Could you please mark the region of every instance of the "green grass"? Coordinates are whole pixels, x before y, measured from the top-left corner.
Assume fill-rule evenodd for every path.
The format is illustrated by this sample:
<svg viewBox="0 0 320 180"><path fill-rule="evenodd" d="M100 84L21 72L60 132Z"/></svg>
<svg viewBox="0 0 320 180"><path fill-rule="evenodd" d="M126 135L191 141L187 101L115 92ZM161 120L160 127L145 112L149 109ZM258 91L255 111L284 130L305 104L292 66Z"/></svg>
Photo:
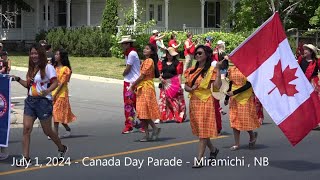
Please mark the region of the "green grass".
<svg viewBox="0 0 320 180"><path fill-rule="evenodd" d="M122 74L125 68L124 59L120 59L112 57L70 57L70 62L72 67L73 73L78 74L103 77L119 79L123 79L123 78ZM10 58L13 66L24 67L28 67L28 56L27 54L19 53L10 53L9 59Z"/></svg>

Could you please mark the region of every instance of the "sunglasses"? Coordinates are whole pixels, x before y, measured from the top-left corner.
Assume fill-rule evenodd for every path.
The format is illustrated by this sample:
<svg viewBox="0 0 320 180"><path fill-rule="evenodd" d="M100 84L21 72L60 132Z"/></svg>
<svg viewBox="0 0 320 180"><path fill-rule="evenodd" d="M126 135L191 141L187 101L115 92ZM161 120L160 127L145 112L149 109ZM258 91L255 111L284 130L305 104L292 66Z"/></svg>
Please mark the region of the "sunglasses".
<svg viewBox="0 0 320 180"><path fill-rule="evenodd" d="M201 56L201 55L204 53L199 51L194 54L197 55Z"/></svg>

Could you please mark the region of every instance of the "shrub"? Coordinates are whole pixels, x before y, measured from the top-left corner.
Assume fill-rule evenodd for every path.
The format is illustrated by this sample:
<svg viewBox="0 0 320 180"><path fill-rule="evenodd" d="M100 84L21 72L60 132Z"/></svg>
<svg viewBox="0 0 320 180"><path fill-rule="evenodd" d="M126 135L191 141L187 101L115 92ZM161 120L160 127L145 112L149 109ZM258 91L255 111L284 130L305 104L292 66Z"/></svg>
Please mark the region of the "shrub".
<svg viewBox="0 0 320 180"><path fill-rule="evenodd" d="M106 3L105 9L104 9L102 17L101 26L102 32L112 35L116 35L117 31L118 19L118 8L119 4L118 0L107 0Z"/></svg>
<svg viewBox="0 0 320 180"><path fill-rule="evenodd" d="M59 28L53 29L48 32L47 37L48 43L52 45L53 49L56 50L63 48L67 50L71 54L75 56L110 56L111 54L109 50L113 45L112 39L110 35L103 33L100 28L85 27L81 27L76 29L71 29Z"/></svg>
<svg viewBox="0 0 320 180"><path fill-rule="evenodd" d="M36 42L40 42L38 41L42 40L46 39L47 33L47 31L43 30L40 31L40 32L36 34Z"/></svg>

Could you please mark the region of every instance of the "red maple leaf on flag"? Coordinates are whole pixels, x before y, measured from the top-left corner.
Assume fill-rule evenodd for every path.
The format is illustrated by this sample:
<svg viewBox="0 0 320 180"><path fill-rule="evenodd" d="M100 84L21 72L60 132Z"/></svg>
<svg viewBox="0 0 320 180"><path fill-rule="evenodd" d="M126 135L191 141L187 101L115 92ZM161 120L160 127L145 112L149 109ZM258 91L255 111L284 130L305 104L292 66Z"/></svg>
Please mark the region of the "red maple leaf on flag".
<svg viewBox="0 0 320 180"><path fill-rule="evenodd" d="M281 65L281 61L279 60L278 64L275 66L273 78L271 79L270 80L277 86L271 90L268 94L272 94L270 93L277 88L278 88L279 91L281 95L285 94L288 96L294 96L294 94L298 93L298 92L295 87L297 86L293 84L288 84L292 81L298 78L295 74L297 70L297 68L290 69L289 65L287 66L283 72L282 71Z"/></svg>

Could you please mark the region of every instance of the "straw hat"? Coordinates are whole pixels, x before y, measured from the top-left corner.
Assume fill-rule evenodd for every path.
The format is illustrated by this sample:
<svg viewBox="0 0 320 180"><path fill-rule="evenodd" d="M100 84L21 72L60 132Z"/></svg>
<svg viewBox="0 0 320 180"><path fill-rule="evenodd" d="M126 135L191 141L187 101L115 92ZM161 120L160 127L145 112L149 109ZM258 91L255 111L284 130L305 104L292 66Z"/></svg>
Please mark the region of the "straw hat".
<svg viewBox="0 0 320 180"><path fill-rule="evenodd" d="M213 91L212 94L214 98L219 100L223 100L225 99L225 95L227 92L229 88L229 82L224 78L225 79L221 79L222 84L219 90L220 91Z"/></svg>
<svg viewBox="0 0 320 180"><path fill-rule="evenodd" d="M167 50L171 56L177 56L178 54L173 47L169 47L168 49L167 47Z"/></svg>
<svg viewBox="0 0 320 180"><path fill-rule="evenodd" d="M130 35L126 35L128 36L123 36L121 37L121 41L117 42L120 44L124 43L135 42L135 39L132 39Z"/></svg>
<svg viewBox="0 0 320 180"><path fill-rule="evenodd" d="M317 54L317 52L319 49L313 45L311 44L305 44L304 43L303 48L307 48L311 50L316 54Z"/></svg>
<svg viewBox="0 0 320 180"><path fill-rule="evenodd" d="M217 43L217 45L225 44L225 42L221 40L220 39Z"/></svg>

